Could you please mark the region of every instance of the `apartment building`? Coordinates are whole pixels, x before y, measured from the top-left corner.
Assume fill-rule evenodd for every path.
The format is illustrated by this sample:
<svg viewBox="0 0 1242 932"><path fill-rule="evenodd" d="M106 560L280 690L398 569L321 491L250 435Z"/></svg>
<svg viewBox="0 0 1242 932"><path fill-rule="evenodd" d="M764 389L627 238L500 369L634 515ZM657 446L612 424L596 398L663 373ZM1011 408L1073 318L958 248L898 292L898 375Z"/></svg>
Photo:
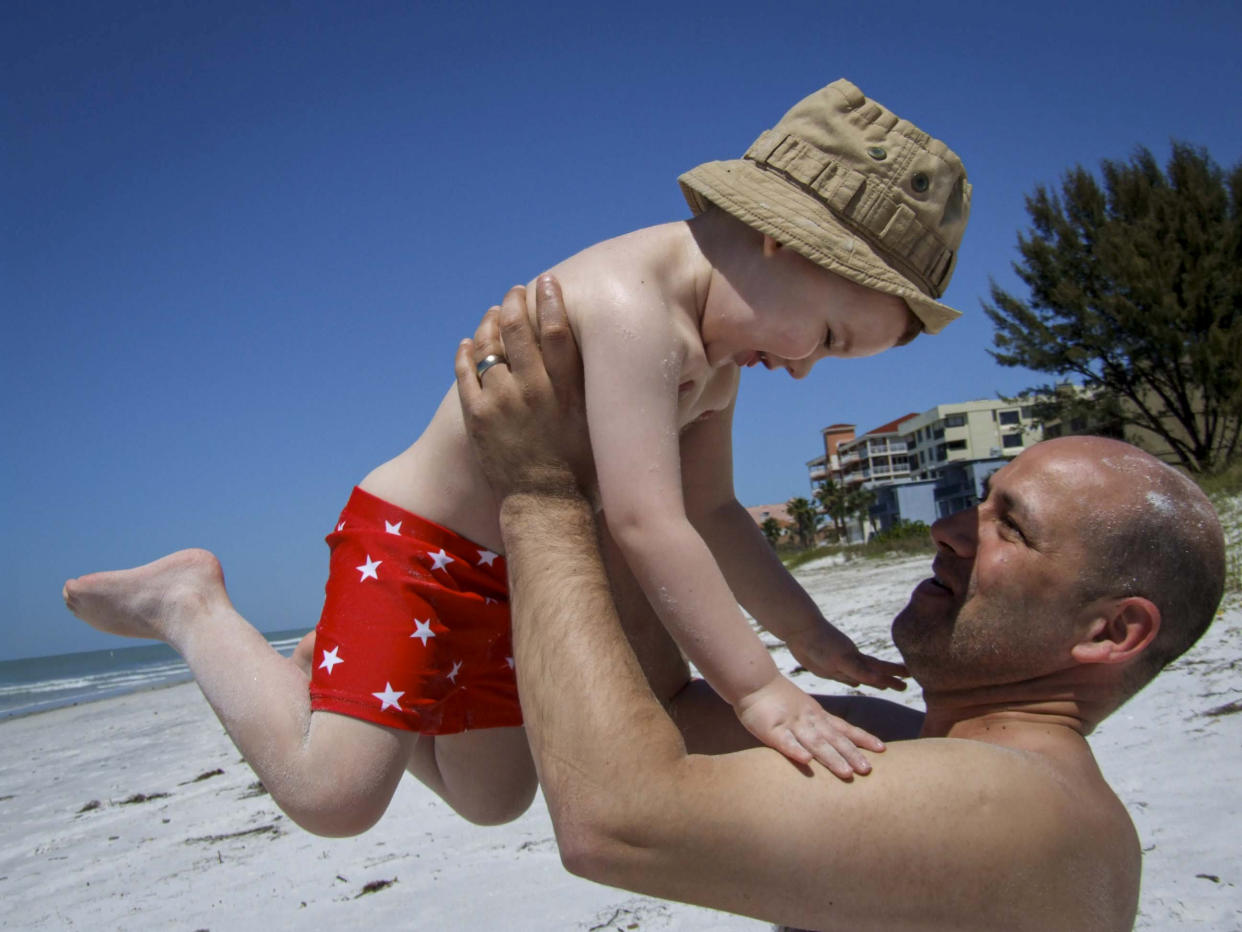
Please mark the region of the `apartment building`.
<svg viewBox="0 0 1242 932"><path fill-rule="evenodd" d="M840 445L855 439L855 424L837 423L821 429L824 453L807 462L808 472L812 490L813 490L840 470Z"/></svg>
<svg viewBox="0 0 1242 932"><path fill-rule="evenodd" d="M904 425L917 415L910 413L873 429L860 436L838 443L838 469L829 472L829 477L848 488L863 486L872 487L883 483L907 480L910 474L908 462L908 442L904 434Z"/></svg>
<svg viewBox="0 0 1242 932"><path fill-rule="evenodd" d="M1014 402L995 399L938 405L903 423L902 434L906 440L909 474L914 480L938 479L948 463L999 457L1010 459L1043 438L1043 431L1033 417L1033 405L1029 399Z"/></svg>
<svg viewBox="0 0 1242 932"><path fill-rule="evenodd" d="M938 405L920 414L908 414L856 436L854 425L835 424L823 429L824 454L807 463L812 495L818 486L829 480L846 488L868 488L876 492L876 500L870 512L871 526L882 531L901 521L922 521L926 523L977 503L984 478L1023 450L1042 439L1042 430L1035 420L1031 400L1009 401L995 399Z"/></svg>
<svg viewBox="0 0 1242 932"><path fill-rule="evenodd" d="M827 480L849 487L864 486L870 488L892 482L936 480L950 463L996 458L1010 459L1043 437L1029 401L1013 402L994 399L938 405L920 414L908 414L856 436L854 424L835 424L822 430L825 454L807 462L811 491Z"/></svg>

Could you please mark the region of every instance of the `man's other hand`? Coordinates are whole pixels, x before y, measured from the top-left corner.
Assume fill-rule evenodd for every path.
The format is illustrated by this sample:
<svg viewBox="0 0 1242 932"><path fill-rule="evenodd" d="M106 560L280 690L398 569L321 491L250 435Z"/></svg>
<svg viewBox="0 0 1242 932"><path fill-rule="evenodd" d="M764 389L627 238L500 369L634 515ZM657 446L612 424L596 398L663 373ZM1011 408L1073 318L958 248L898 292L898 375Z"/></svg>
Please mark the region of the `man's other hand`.
<svg viewBox="0 0 1242 932"><path fill-rule="evenodd" d="M574 495L594 484L594 469L586 421L581 359L567 317L559 284L552 276L541 276L536 285L537 334L527 313L526 288L517 285L507 293L501 306L489 309L472 338L461 342L455 360L458 393L468 434L484 471L499 497L522 491ZM478 373L477 363L496 354L505 360Z"/></svg>

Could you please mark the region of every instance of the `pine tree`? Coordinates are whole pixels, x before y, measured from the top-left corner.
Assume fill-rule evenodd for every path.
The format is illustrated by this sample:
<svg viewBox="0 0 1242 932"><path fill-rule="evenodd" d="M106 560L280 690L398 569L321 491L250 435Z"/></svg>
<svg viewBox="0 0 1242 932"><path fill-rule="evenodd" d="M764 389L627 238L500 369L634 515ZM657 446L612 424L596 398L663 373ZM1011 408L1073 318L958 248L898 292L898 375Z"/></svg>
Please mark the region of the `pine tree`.
<svg viewBox="0 0 1242 932"><path fill-rule="evenodd" d="M1194 472L1217 470L1238 452L1242 419L1242 162L1225 174L1203 149L1177 142L1164 172L1147 149L1139 149L1128 163L1102 161L1102 184L1080 166L1064 175L1059 194L1038 186L1025 205L1034 226L1017 239L1022 258L1013 268L1031 292L1026 302L991 284L992 303L983 306L995 327L993 356L1004 366L1022 366L1061 378L1077 377L1087 391L1084 397L1051 385L1030 389L1050 395L1058 414L1073 418L1088 404L1097 417L1150 430L1167 442L1187 469Z"/></svg>

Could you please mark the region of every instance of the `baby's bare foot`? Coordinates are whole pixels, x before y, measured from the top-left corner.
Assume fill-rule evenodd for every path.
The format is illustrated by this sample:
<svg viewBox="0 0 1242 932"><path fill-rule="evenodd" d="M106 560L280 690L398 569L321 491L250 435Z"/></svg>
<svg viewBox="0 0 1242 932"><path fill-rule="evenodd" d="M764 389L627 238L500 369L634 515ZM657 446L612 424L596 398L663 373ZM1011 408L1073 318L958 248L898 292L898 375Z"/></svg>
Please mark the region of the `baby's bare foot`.
<svg viewBox="0 0 1242 932"><path fill-rule="evenodd" d="M192 549L176 552L146 565L126 570L90 574L65 583L62 594L67 607L76 615L99 630L124 636L172 641L179 626L222 604L228 604L221 568L215 556L206 550Z"/></svg>

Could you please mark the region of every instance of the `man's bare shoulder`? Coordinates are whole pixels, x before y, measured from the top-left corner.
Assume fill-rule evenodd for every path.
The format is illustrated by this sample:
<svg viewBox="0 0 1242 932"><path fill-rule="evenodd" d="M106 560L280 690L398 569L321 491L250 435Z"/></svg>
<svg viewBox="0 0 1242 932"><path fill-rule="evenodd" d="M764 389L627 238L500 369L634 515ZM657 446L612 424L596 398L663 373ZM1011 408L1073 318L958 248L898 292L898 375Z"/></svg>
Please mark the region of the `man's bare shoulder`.
<svg viewBox="0 0 1242 932"><path fill-rule="evenodd" d="M933 875L945 870L936 884L946 892L956 889L959 895L980 898L976 906L983 913L997 906L996 921L1002 921L1011 907L1021 901L1028 916L1044 915L1032 928L1128 928L1136 908L1141 857L1137 835L1123 805L1100 775L1088 748L1068 755L1029 750L983 740L948 738L919 738L890 743L871 776L859 782L890 808L885 830L903 832L912 853L923 847L928 857L950 856L953 866L923 864ZM1008 902L993 899L1002 890Z"/></svg>
<svg viewBox="0 0 1242 932"><path fill-rule="evenodd" d="M734 853L749 880L743 889L717 880L721 876L738 879L719 869L688 872L683 884L656 892L679 899L695 893L701 901L810 928L944 929L1129 929L1137 903L1140 853L1133 827L1115 796L1091 768L1052 756L976 740L926 738L891 742L867 776L846 784L821 769L808 775L766 748L693 760L695 776L681 786L709 787L701 811L686 804L688 793L680 790L666 820L650 820L682 855L688 835L705 835L703 855L717 868ZM748 801L722 826L719 809L725 799ZM679 873L670 861L666 882ZM702 831L702 820L712 820L712 831ZM754 851L767 852L757 864Z"/></svg>

